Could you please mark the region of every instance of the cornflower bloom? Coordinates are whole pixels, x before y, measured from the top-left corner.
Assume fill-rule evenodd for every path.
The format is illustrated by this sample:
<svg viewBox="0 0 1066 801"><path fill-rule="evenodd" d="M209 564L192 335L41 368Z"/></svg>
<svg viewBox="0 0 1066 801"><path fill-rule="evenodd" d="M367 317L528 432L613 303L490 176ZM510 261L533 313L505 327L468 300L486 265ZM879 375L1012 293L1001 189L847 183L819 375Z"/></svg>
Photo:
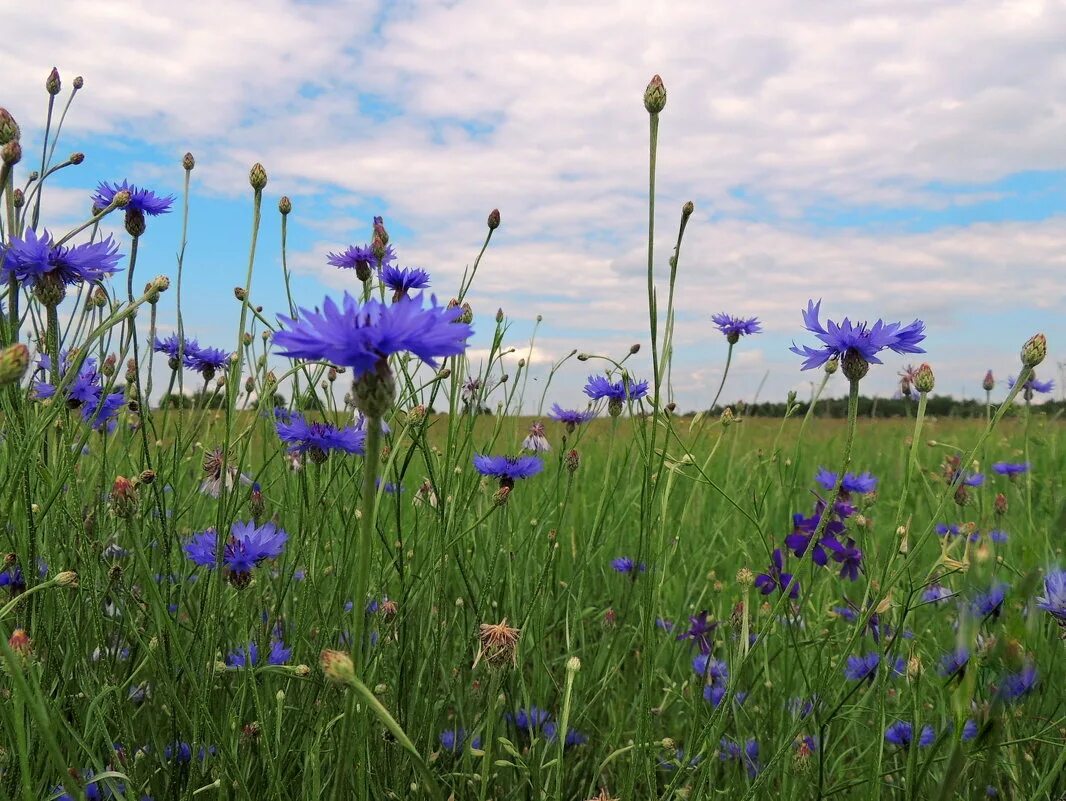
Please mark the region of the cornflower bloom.
<svg viewBox="0 0 1066 801"><path fill-rule="evenodd" d="M711 657L709 653L701 653L694 658L692 662L693 670L704 679L707 684L723 687L728 683L729 670L726 662Z"/></svg>
<svg viewBox="0 0 1066 801"><path fill-rule="evenodd" d="M719 748L719 760L724 761L737 761L743 764L750 779L754 779L762 768L758 761L759 753L759 745L754 738L748 739L743 746L724 736L720 741Z"/></svg>
<svg viewBox="0 0 1066 801"><path fill-rule="evenodd" d="M646 571L646 564L635 562L632 558L623 556L612 560L611 565L612 569L621 574L627 574L635 578L638 574Z"/></svg>
<svg viewBox="0 0 1066 801"><path fill-rule="evenodd" d="M97 282L118 271L118 263L121 258L117 244L109 237L100 241L70 246L55 245L51 236L45 229L39 237L35 230L27 228L22 237L12 236L6 249L2 250L3 263L0 267L0 277L6 282L12 278L29 287L41 286L52 291L55 304L46 303L49 298L41 298L47 305L55 305L61 301L67 285Z"/></svg>
<svg viewBox="0 0 1066 801"><path fill-rule="evenodd" d="M857 580L862 563L862 551L856 547L854 539L848 538L843 545L835 540L831 543L826 543L832 552L832 558L841 565L839 576L852 581Z"/></svg>
<svg viewBox="0 0 1066 801"><path fill-rule="evenodd" d="M199 350L198 342L186 338L183 342L176 333L171 335L162 340L158 336L154 338L152 347L155 352L165 354L168 358L168 364L172 370L178 370L184 362L188 367L189 355Z"/></svg>
<svg viewBox="0 0 1066 801"><path fill-rule="evenodd" d="M904 749L909 748L914 738L914 725L908 721L897 721L885 729L885 741ZM935 731L930 724L925 724L920 731L918 741L919 747L929 747L936 739Z"/></svg>
<svg viewBox="0 0 1066 801"><path fill-rule="evenodd" d="M553 403L550 413L551 417L566 426L568 432L573 432L577 426L582 424L596 417L596 412L592 409L583 411L563 409L558 403Z"/></svg>
<svg viewBox="0 0 1066 801"><path fill-rule="evenodd" d="M886 323L879 319L870 327L865 323L853 324L846 317L840 325L830 320L824 328L819 321L820 301L816 304L811 300L802 316L807 330L813 333L822 344L819 348L792 345L791 351L805 358L802 369L812 369L823 365L834 357L840 358L845 376L852 381L860 380L867 373L869 364L882 364L877 354L886 349L899 353L925 353L918 345L925 339L923 322L916 320L905 326L898 322Z"/></svg>
<svg viewBox="0 0 1066 801"><path fill-rule="evenodd" d="M648 391L648 384L647 380L635 381L626 377L616 382L612 382L604 376L589 376L584 390L585 394L593 400L607 399L608 401L621 403L627 400L638 400L646 396Z"/></svg>
<svg viewBox="0 0 1066 801"><path fill-rule="evenodd" d="M958 648L957 649L944 655L940 660L938 671L942 677L949 678L957 675L962 676L968 666L970 654L967 648Z"/></svg>
<svg viewBox="0 0 1066 801"><path fill-rule="evenodd" d="M1023 474L1029 471L1030 467L1029 463L1019 463L997 462L992 465L993 471L1000 475L1004 475L1012 479L1019 475Z"/></svg>
<svg viewBox="0 0 1066 801"><path fill-rule="evenodd" d="M302 454L307 453L309 458L317 464L323 463L332 450L360 454L364 452L366 433L353 427L339 428L327 422L309 422L298 412L287 412L279 410L275 412L277 420L276 429L280 440L288 445L290 451Z"/></svg>
<svg viewBox="0 0 1066 801"><path fill-rule="evenodd" d="M867 679L872 681L880 664L881 660L880 654L876 652L871 652L863 656L849 656L847 659L844 674L847 679L854 681L861 681Z"/></svg>
<svg viewBox="0 0 1066 801"><path fill-rule="evenodd" d="M364 271L368 279L370 275L371 263L377 261L370 246L359 246L353 245L338 253L327 253L327 264L343 269L353 269L360 273Z"/></svg>
<svg viewBox="0 0 1066 801"><path fill-rule="evenodd" d="M1037 682L1037 674L1035 666L1028 663L1019 673L1006 675L999 686L999 694L1006 701L1015 701L1028 694L1033 690Z"/></svg>
<svg viewBox="0 0 1066 801"><path fill-rule="evenodd" d="M840 494L847 496L853 493L863 495L876 491L878 480L868 471L860 474L845 473L840 488ZM828 491L835 489L839 475L821 466L814 479Z"/></svg>
<svg viewBox="0 0 1066 801"><path fill-rule="evenodd" d="M725 313L715 313L711 318L714 324L725 337L730 344L735 344L742 335L751 335L762 332L759 321L755 317L747 318L736 317Z"/></svg>
<svg viewBox="0 0 1066 801"><path fill-rule="evenodd" d="M1023 389L1027 398L1031 398L1034 392L1043 394L1050 393L1054 387L1054 381L1050 380L1046 381L1039 381L1033 373L1028 380L1023 385ZM1008 386L1013 389L1016 382L1015 378L1012 376L1008 378Z"/></svg>
<svg viewBox="0 0 1066 801"><path fill-rule="evenodd" d="M252 667L262 663L257 644L253 641L243 648L232 652L226 657L226 665L231 668L241 668ZM265 656L265 665L277 666L286 664L291 657L292 650L286 647L281 639L272 639L270 643L270 650Z"/></svg>
<svg viewBox="0 0 1066 801"><path fill-rule="evenodd" d="M1066 571L1057 569L1049 572L1044 579L1044 596L1037 598L1036 603L1037 607L1047 612L1061 625L1066 626ZM0 575L0 581L2 581L2 575Z"/></svg>
<svg viewBox="0 0 1066 801"><path fill-rule="evenodd" d="M443 750L453 753L461 751L467 739L467 733L465 729L461 727L457 727L440 732L438 738ZM481 745L480 737L475 736L470 743L473 749L480 749Z"/></svg>
<svg viewBox="0 0 1066 801"><path fill-rule="evenodd" d="M200 374L206 381L210 381L216 373L228 366L231 356L230 352L217 348L200 346L193 340L191 350L187 345L185 351L185 366Z"/></svg>
<svg viewBox="0 0 1066 801"><path fill-rule="evenodd" d="M996 619L1001 612L1006 593L1010 586L1005 583L999 583L986 592L977 594L971 602L970 607L974 615L979 617Z"/></svg>
<svg viewBox="0 0 1066 801"><path fill-rule="evenodd" d="M928 586L922 596L924 602L929 603L940 603L953 596L954 594L951 590L939 584L934 583Z"/></svg>
<svg viewBox="0 0 1066 801"><path fill-rule="evenodd" d="M393 299L395 301L408 296L411 290L428 288L430 284L429 275L427 271L417 268L399 268L391 266L384 266L381 271L381 279L383 284L394 292Z"/></svg>
<svg viewBox="0 0 1066 801"><path fill-rule="evenodd" d="M157 216L169 212L176 197L158 195L152 191L129 183L125 179L120 184L106 181L99 184L96 191L92 197L93 204L99 208L105 208L113 202L115 195L121 192L127 192L130 198L128 204L124 208L127 213L132 211L151 216Z"/></svg>
<svg viewBox="0 0 1066 801"><path fill-rule="evenodd" d="M519 456L515 457L493 456L475 454L473 458L473 465L480 474L499 478L501 488L513 488L516 480L528 478L540 472L543 468L543 461L537 456Z"/></svg>
<svg viewBox="0 0 1066 801"><path fill-rule="evenodd" d="M528 436L523 440L522 448L536 453L541 452L547 452L551 450L551 446L545 435L545 427L539 420L530 425Z"/></svg>
<svg viewBox="0 0 1066 801"><path fill-rule="evenodd" d="M569 727L565 733L564 742L564 746L568 748L588 743L588 736L575 729ZM557 742L558 734L558 724L550 720L543 724L542 729L547 741L551 743Z"/></svg>
<svg viewBox="0 0 1066 801"><path fill-rule="evenodd" d="M712 647L712 638L719 624L713 621L707 611L703 610L697 614L689 617L690 626L675 637L677 641L688 641L692 644L697 645L701 654L709 654Z"/></svg>
<svg viewBox="0 0 1066 801"><path fill-rule="evenodd" d="M270 521L257 528L254 523L237 521L232 525L230 535L222 550L222 565L228 572L231 583L238 588L246 587L251 579L251 571L265 560L278 558L289 535ZM185 546L188 558L196 564L211 569L215 569L218 546L218 532L212 528L195 535Z"/></svg>
<svg viewBox="0 0 1066 801"><path fill-rule="evenodd" d="M799 581L790 573L783 572L784 564L784 559L780 549L773 550L771 565L766 573L761 573L755 577L754 584L763 595L769 595L776 589L783 593L787 591L790 598L794 600L799 597L800 587Z"/></svg>
<svg viewBox="0 0 1066 801"><path fill-rule="evenodd" d="M535 737L537 733L543 730L544 725L550 721L551 717L548 711L536 706L531 706L528 710L524 708L517 709L513 714L509 712L504 715L506 721L517 729L520 734L530 738Z"/></svg>
<svg viewBox="0 0 1066 801"><path fill-rule="evenodd" d="M0 571L0 587L7 587L10 593L13 597L18 595L25 591L27 586L21 569L18 564L13 564L5 570Z"/></svg>

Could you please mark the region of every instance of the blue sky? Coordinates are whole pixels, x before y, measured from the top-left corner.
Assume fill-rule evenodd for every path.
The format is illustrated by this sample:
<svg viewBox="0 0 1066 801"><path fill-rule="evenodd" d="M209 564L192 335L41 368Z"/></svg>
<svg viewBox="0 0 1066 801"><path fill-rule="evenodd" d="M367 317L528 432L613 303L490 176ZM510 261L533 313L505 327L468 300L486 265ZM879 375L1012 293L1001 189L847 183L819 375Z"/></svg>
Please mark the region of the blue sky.
<svg viewBox="0 0 1066 801"><path fill-rule="evenodd" d="M524 353L539 314L534 375L573 349L622 356L633 342L648 346L645 290L647 121L640 97L652 73L662 74L670 96L660 126L656 253L664 276L682 202L696 202L680 262L674 388L682 409L708 402L718 384L726 346L708 320L718 310L761 317L766 333L740 343L724 399L750 398L764 378L763 399L806 390L810 379L786 348L805 339L798 312L813 296L833 318L925 319L929 356L942 391L974 397L988 367L1004 378L1016 370L1018 346L1038 329L1047 332L1052 353L1040 377L1057 379L1066 335L1066 55L1066 8L1042 2L887 4L764 2L740 10L733 4L448 2L264 2L177 6L118 2L103 7L58 1L45 16L15 5L0 9L0 26L20 32L0 54L6 105L22 125L27 144L39 136L45 104L44 78L55 63L67 84L79 73L86 80L66 122L60 152L84 150L88 159L46 191L44 223L58 230L80 218L96 181L124 179L180 193L182 153L196 153L186 265L185 327L204 342L232 348L238 309L231 290L245 278L251 211L247 169L260 160L270 172L252 296L269 314L287 308L280 271L278 197L291 196L289 255L295 295L306 306L354 286L354 278L325 265L325 253L367 240L371 216L383 214L403 263L428 269L439 297L448 299L480 246L489 209L500 207L503 219L471 296L483 348L497 306L508 314L511 344ZM137 275L174 274L181 219L175 214L149 223ZM586 365L567 363L548 399L578 405ZM865 381L866 391L888 394L904 359L890 358ZM174 323L173 294L160 305L161 329Z"/></svg>

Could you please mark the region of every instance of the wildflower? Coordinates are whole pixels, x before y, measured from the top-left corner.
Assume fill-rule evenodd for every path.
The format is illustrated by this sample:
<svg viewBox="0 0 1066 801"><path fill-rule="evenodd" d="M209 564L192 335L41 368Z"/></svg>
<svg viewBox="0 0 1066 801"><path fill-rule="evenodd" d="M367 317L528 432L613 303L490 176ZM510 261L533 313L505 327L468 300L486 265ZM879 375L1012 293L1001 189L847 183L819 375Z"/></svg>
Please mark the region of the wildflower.
<svg viewBox="0 0 1066 801"><path fill-rule="evenodd" d="M642 573L646 571L646 565L643 563L639 563L628 557L618 557L612 560L611 565L612 569L621 574L628 574L635 578L637 574Z"/></svg>
<svg viewBox="0 0 1066 801"><path fill-rule="evenodd" d="M914 729L913 724L907 721L897 721L885 729L885 741L904 749L909 748L913 741L914 735ZM919 747L927 747L933 743L936 737L935 732L931 725L925 724L920 731L918 742Z"/></svg>
<svg viewBox="0 0 1066 801"><path fill-rule="evenodd" d="M841 565L839 576L852 581L857 581L862 562L862 551L856 547L853 539L848 538L843 545L832 539L828 544L832 551L832 558Z"/></svg>
<svg viewBox="0 0 1066 801"><path fill-rule="evenodd" d="M459 311L437 306L435 300L429 308L423 308L421 295L399 300L388 306L373 299L361 305L346 292L340 306L330 298L325 299L321 313L300 309L300 319L278 316L283 328L273 336L284 356L323 361L351 367L356 378L375 370L391 355L409 351L434 368L437 358L460 355L465 351L467 339L474 333L469 325L456 322Z"/></svg>
<svg viewBox="0 0 1066 801"><path fill-rule="evenodd" d="M1050 380L1046 381L1041 381L1037 379L1035 373L1030 375L1029 379L1023 385L1023 390L1030 396L1035 392L1044 394L1049 393L1054 389L1054 381ZM1012 376L1008 378L1008 387L1013 389L1016 383L1015 378Z"/></svg>
<svg viewBox="0 0 1066 801"><path fill-rule="evenodd" d="M493 456L475 454L473 458L473 465L480 474L499 478L501 488L513 488L515 480L525 479L537 474L543 469L543 461L537 456L519 456L515 457Z"/></svg>
<svg viewBox="0 0 1066 801"><path fill-rule="evenodd" d="M621 404L627 400L636 401L646 396L648 391L648 384L647 380L639 381L634 381L626 376L619 381L613 382L603 376L589 376L584 389L585 394L593 400L607 399L609 403L615 402Z"/></svg>
<svg viewBox="0 0 1066 801"><path fill-rule="evenodd" d="M925 603L939 603L955 595L951 590L939 584L935 583L928 586L922 596Z"/></svg>
<svg viewBox="0 0 1066 801"><path fill-rule="evenodd" d="M970 657L968 649L964 648L957 648L957 649L944 655L940 660L940 665L938 671L942 677L949 678L956 676L962 676L968 664Z"/></svg>
<svg viewBox="0 0 1066 801"><path fill-rule="evenodd" d="M955 524L937 523L934 528L937 534L941 536L958 536L961 532L960 526Z"/></svg>
<svg viewBox="0 0 1066 801"><path fill-rule="evenodd" d="M123 180L121 184L108 182L101 182L92 198L93 204L101 209L111 205L118 193L125 192L129 194L129 201L124 208L127 214L131 211L138 212L143 215L156 216L170 212L175 196L160 196L150 190L138 187Z"/></svg>
<svg viewBox="0 0 1066 801"><path fill-rule="evenodd" d="M722 334L726 337L729 344L735 344L742 335L751 335L762 332L759 321L755 317L747 318L736 317L725 313L715 313L711 318L714 324Z"/></svg>
<svg viewBox="0 0 1066 801"><path fill-rule="evenodd" d="M332 683L344 686L352 684L355 679L354 664L349 654L339 651L326 649L322 651L320 657L320 665L327 680Z"/></svg>
<svg viewBox="0 0 1066 801"><path fill-rule="evenodd" d="M567 728L564 739L564 746L568 748L588 743L588 736L572 728ZM553 743L557 742L558 732L558 725L553 721L547 721L542 725L542 730L548 742Z"/></svg>
<svg viewBox="0 0 1066 801"><path fill-rule="evenodd" d="M355 269L361 280L368 280L371 274L371 262L376 264L377 260L370 246L360 246L352 245L340 253L327 253L327 264L343 269Z"/></svg>
<svg viewBox="0 0 1066 801"><path fill-rule="evenodd" d="M840 488L840 493L845 496L854 493L864 495L875 491L879 480L867 471L861 474L845 473ZM818 470L815 480L827 490L833 490L836 486L839 476L823 467Z"/></svg>
<svg viewBox="0 0 1066 801"><path fill-rule="evenodd" d="M989 539L994 543L999 544L1005 544L1008 540L1008 532L1001 530L995 529L988 532Z"/></svg>
<svg viewBox="0 0 1066 801"><path fill-rule="evenodd" d="M261 663L260 656L256 643L252 641L242 649L230 653L226 659L227 666L231 668L242 668L251 667ZM270 643L270 650L265 656L265 665L277 666L286 664L291 657L292 649L286 647L280 639L272 639Z"/></svg>
<svg viewBox="0 0 1066 801"><path fill-rule="evenodd" d="M418 268L398 268L391 266L384 266L381 271L382 283L394 292L393 300L395 301L408 296L411 290L428 288L430 284L429 275L426 271Z"/></svg>
<svg viewBox="0 0 1066 801"><path fill-rule="evenodd" d="M992 465L992 468L995 473L1013 478L1018 475L1023 474L1029 471L1030 467L1029 463L1019 463L997 462Z"/></svg>
<svg viewBox="0 0 1066 801"><path fill-rule="evenodd" d="M596 417L596 412L592 410L581 411L564 409L557 402L551 407L550 416L554 419L564 424L569 432L573 432L578 426Z"/></svg>
<svg viewBox="0 0 1066 801"><path fill-rule="evenodd" d="M83 282L97 282L118 271L118 263L121 258L117 245L110 236L103 240L71 246L56 246L46 229L39 237L35 230L27 228L22 237L11 236L7 248L3 253L3 264L0 268L0 277L6 283L11 277L30 287L41 284L59 294L56 303L62 300L62 287Z"/></svg>
<svg viewBox="0 0 1066 801"><path fill-rule="evenodd" d="M185 366L201 374L205 381L210 381L218 371L222 370L230 363L231 353L218 348L208 347L201 347L193 340L191 349L187 343L185 351Z"/></svg>
<svg viewBox="0 0 1066 801"><path fill-rule="evenodd" d="M698 755L691 758L686 761L686 754L683 748L672 749L671 756L659 760L658 766L663 770L671 772L682 767L689 770L696 768L702 761L702 756ZM664 746L670 741L664 740L663 742Z"/></svg>
<svg viewBox="0 0 1066 801"><path fill-rule="evenodd" d="M1032 368L1040 364L1046 356L1047 348L1046 336L1042 333L1038 333L1029 339L1023 346L1021 350L1020 355L1023 366Z"/></svg>
<svg viewBox="0 0 1066 801"><path fill-rule="evenodd" d="M1000 685L999 694L1006 701L1015 701L1031 692L1037 683L1037 675L1035 665L1027 664L1019 673L1006 675Z"/></svg>
<svg viewBox="0 0 1066 801"><path fill-rule="evenodd" d="M826 364L832 357L837 357L843 362L846 376L851 380L860 380L867 370L869 364L881 364L878 354L887 348L897 353L924 353L923 349L918 346L925 338L923 322L916 320L905 326L898 322L886 323L879 319L871 327L865 323L853 324L846 317L840 325L830 320L824 328L819 321L820 303L809 301L807 309L803 314L804 325L823 345L819 348L792 346L791 351L806 358L802 369L809 369Z"/></svg>
<svg viewBox="0 0 1066 801"><path fill-rule="evenodd" d="M880 654L876 652L871 652L863 656L849 656L847 659L844 673L846 678L853 681L860 681L866 679L873 680L881 660Z"/></svg>
<svg viewBox="0 0 1066 801"><path fill-rule="evenodd" d="M972 719L967 719L962 727L961 738L964 742L972 740L978 735L978 724Z"/></svg>
<svg viewBox="0 0 1066 801"><path fill-rule="evenodd" d="M112 778L102 779L96 779L93 769L87 769L81 773L81 780L84 784L83 790L84 798L88 801L103 801L117 797L125 798L125 784ZM57 801L73 801L76 797L81 798L83 794L77 792L73 795L67 792L62 784L53 789L53 794L49 796Z"/></svg>
<svg viewBox="0 0 1066 801"><path fill-rule="evenodd" d="M693 670L705 680L707 684L723 687L728 683L729 670L726 662L713 658L707 653L701 653L694 658L692 662Z"/></svg>
<svg viewBox="0 0 1066 801"><path fill-rule="evenodd" d="M800 585L798 579L794 578L792 574L783 572L783 557L780 549L774 549L772 556L772 564L766 573L760 573L756 578L754 584L763 595L768 595L778 588L783 594L787 590L790 598L794 600L799 597Z"/></svg>
<svg viewBox="0 0 1066 801"><path fill-rule="evenodd" d="M977 594L972 600L970 606L972 612L975 616L994 619L999 616L1009 585L1001 583L994 586L986 592Z"/></svg>
<svg viewBox="0 0 1066 801"><path fill-rule="evenodd" d="M1066 571L1057 569L1049 572L1044 580L1044 596L1037 598L1036 603L1037 607L1046 611L1062 625L1066 626ZM0 573L0 584L3 580L3 575Z"/></svg>
<svg viewBox="0 0 1066 801"><path fill-rule="evenodd" d="M719 760L724 761L739 761L745 766L748 776L753 779L761 769L758 759L759 755L759 747L757 741L753 738L746 741L743 747L738 743L724 736L719 742Z"/></svg>
<svg viewBox="0 0 1066 801"><path fill-rule="evenodd" d="M491 666L498 666L509 662L513 665L517 664L517 645L521 636L521 630L508 625L506 617L496 624L480 624L479 631L480 648L474 663L475 668L483 656Z"/></svg>
<svg viewBox="0 0 1066 801"><path fill-rule="evenodd" d="M982 382L983 389L987 392L991 392L995 386L995 379L992 371L990 368L986 373L986 374Z"/></svg>
<svg viewBox="0 0 1066 801"><path fill-rule="evenodd" d="M532 738L550 721L550 714L545 710L536 706L531 706L528 710L524 708L517 709L513 714L509 712L504 715L506 721L517 729L520 734Z"/></svg>
<svg viewBox="0 0 1066 801"><path fill-rule="evenodd" d="M319 464L324 462L331 450L360 454L364 453L366 435L364 431L351 427L339 428L327 422L309 422L298 412L277 411L276 429L280 440L288 445L290 451L300 454L307 453L310 459Z"/></svg>
<svg viewBox="0 0 1066 801"><path fill-rule="evenodd" d="M446 751L454 753L461 751L467 739L467 734L466 729L459 727L442 731L438 737L441 747ZM481 745L481 739L475 736L470 743L473 749L480 749Z"/></svg>
<svg viewBox="0 0 1066 801"><path fill-rule="evenodd" d="M238 468L234 465L224 465L225 459L223 452L219 447L205 453L202 462L202 466L205 476L200 487L201 492L216 498L220 496L223 485L228 489L233 487L238 474ZM239 477L242 483L251 484L251 480L243 474Z"/></svg>
<svg viewBox="0 0 1066 801"><path fill-rule="evenodd" d="M712 621L708 612L704 610L697 614L689 617L689 628L677 635L675 640L680 641L688 640L692 644L697 645L701 654L709 654L712 647L712 638L715 631L718 627L718 623Z"/></svg>
<svg viewBox="0 0 1066 801"><path fill-rule="evenodd" d="M257 528L254 523L237 521L231 526L231 533L222 550L222 565L229 571L231 583L240 588L246 586L251 577L251 571L264 560L278 558L289 535L270 521ZM213 528L195 535L184 547L190 561L213 570L216 565L216 554L218 550L218 532Z"/></svg>
<svg viewBox="0 0 1066 801"><path fill-rule="evenodd" d="M538 421L530 425L528 436L523 441L522 448L536 453L541 452L547 452L551 450L551 446L545 435L545 430L544 425Z"/></svg>
<svg viewBox="0 0 1066 801"><path fill-rule="evenodd" d="M7 587L12 597L16 596L25 591L27 587L24 576L21 569L18 564L12 564L4 570L0 572L0 587Z"/></svg>

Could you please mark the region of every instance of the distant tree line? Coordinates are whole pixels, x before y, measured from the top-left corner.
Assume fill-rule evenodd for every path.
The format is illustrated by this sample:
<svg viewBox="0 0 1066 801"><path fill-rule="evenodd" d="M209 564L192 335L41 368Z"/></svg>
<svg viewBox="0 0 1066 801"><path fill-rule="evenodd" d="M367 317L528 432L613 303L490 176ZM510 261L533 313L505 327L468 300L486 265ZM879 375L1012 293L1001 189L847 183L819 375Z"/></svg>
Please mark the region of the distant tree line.
<svg viewBox="0 0 1066 801"><path fill-rule="evenodd" d="M966 419L986 417L986 405L983 400L969 399L961 400L945 395L931 395L927 400L926 414L937 417ZM898 418L913 417L917 408L917 401L898 398L884 398L860 396L858 400L858 416L869 418ZM785 413L786 402L763 402L752 404L741 402L731 406L737 416L781 418ZM815 416L820 418L839 419L847 418L848 398L826 398L819 400L815 409ZM1051 400L1032 406L1032 413L1054 417L1066 414L1066 402L1059 400ZM1024 408L1024 402L1017 399L1010 413L1015 413ZM808 403L798 402L797 414L802 415L806 413ZM720 415L726 407L717 405L709 414L713 417ZM998 406L994 401L993 410Z"/></svg>

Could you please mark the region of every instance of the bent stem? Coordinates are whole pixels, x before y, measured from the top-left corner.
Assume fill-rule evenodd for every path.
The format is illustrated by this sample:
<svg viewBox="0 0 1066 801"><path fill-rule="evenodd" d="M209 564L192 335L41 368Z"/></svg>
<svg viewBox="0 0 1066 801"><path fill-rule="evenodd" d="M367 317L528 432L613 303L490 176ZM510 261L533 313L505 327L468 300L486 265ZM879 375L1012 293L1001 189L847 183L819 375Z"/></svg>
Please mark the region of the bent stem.
<svg viewBox="0 0 1066 801"><path fill-rule="evenodd" d="M709 408L709 411L713 411L722 393L728 374L731 362L731 357L733 350L734 344L729 342L728 346L727 357L721 380L713 401Z"/></svg>

